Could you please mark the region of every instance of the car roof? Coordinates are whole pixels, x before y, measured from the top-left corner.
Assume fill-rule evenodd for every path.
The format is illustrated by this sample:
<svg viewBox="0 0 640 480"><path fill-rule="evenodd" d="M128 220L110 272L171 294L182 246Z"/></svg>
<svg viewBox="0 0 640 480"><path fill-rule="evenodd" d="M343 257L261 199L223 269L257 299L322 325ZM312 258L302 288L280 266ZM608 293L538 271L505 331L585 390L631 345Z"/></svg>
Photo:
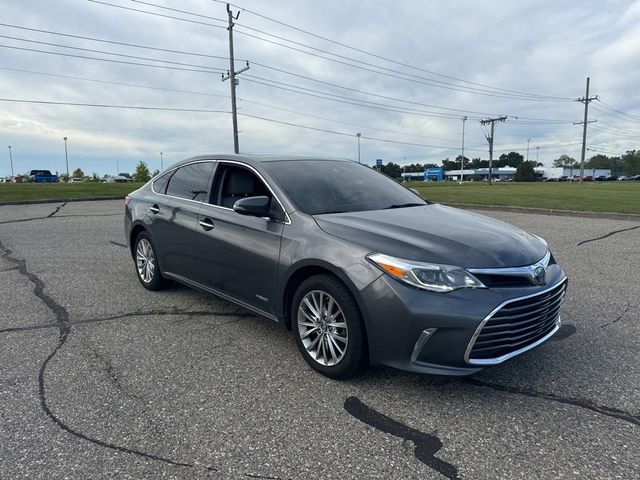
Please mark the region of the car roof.
<svg viewBox="0 0 640 480"><path fill-rule="evenodd" d="M249 155L241 154L205 154L187 158L173 164L170 168L174 168L187 163L204 160L228 160L237 161L253 165L277 161L319 161L335 161L348 162L353 160L342 158L334 158L315 156L298 156L276 155L265 155L253 154Z"/></svg>

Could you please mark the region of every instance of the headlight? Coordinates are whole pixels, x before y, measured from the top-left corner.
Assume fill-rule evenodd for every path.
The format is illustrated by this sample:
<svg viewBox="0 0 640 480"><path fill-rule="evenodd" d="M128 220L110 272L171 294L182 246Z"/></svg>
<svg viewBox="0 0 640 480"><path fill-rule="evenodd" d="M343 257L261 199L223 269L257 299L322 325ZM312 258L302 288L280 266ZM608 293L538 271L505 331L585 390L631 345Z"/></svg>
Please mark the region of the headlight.
<svg viewBox="0 0 640 480"><path fill-rule="evenodd" d="M470 273L462 268L457 266L433 264L404 260L378 253L366 255L370 261L387 273L398 280L419 288L436 292L448 292L462 288L487 288L482 283Z"/></svg>

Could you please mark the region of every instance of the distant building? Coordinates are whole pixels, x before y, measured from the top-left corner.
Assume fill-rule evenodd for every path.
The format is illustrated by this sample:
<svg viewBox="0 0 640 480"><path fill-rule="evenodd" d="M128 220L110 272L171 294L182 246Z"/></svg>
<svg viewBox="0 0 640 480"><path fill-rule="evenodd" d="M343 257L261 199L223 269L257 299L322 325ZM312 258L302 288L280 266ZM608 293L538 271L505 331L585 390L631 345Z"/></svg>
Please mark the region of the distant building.
<svg viewBox="0 0 640 480"><path fill-rule="evenodd" d="M536 174L541 175L543 179L556 179L564 177L569 178L580 178L580 168L556 167L536 167L535 170ZM585 168L584 172L584 176L590 176L594 178L601 176L607 176L611 175L611 169L595 168Z"/></svg>

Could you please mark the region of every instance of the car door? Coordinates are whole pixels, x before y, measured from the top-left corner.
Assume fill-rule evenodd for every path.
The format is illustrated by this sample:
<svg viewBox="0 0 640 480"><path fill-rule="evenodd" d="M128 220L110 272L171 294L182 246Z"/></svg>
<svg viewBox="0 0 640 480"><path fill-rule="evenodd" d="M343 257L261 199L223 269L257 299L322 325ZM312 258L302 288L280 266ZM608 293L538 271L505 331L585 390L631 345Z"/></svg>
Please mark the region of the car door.
<svg viewBox="0 0 640 480"><path fill-rule="evenodd" d="M203 285L268 313L275 313L276 283L283 223L279 220L242 215L232 209L234 203L237 199L253 196L269 196L272 200L272 208L281 208L269 188L252 168L237 163L219 162L214 181L213 193L210 203L203 203L198 219L197 254L200 261L200 278Z"/></svg>
<svg viewBox="0 0 640 480"><path fill-rule="evenodd" d="M198 217L198 213L203 201L209 197L209 187L215 163L211 161L200 161L181 166L175 170L168 179L167 183L161 187L162 191L156 194L149 207L150 227L157 251L161 269L163 273L189 280L196 281L198 269L198 262L195 254Z"/></svg>

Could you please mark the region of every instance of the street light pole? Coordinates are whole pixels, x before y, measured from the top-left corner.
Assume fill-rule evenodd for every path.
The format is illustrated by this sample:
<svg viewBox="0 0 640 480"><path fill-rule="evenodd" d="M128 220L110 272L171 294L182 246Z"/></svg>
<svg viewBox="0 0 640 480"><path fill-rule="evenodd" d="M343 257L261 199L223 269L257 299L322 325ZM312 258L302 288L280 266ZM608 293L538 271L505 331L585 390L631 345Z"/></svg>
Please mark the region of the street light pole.
<svg viewBox="0 0 640 480"><path fill-rule="evenodd" d="M11 145L8 146L9 152L10 161L11 167L11 176L14 177L14 172L12 158L12 149Z"/></svg>
<svg viewBox="0 0 640 480"><path fill-rule="evenodd" d="M537 146L536 147L536 163L539 163L539 148L541 147Z"/></svg>
<svg viewBox="0 0 640 480"><path fill-rule="evenodd" d="M66 169L66 173L67 179L69 176L68 157L67 143L68 137L63 137L63 138L65 145L65 151Z"/></svg>
<svg viewBox="0 0 640 480"><path fill-rule="evenodd" d="M360 147L360 143L361 133L357 132L359 133L356 133L357 140L358 146L358 163L361 163L361 157L360 153L361 153Z"/></svg>
<svg viewBox="0 0 640 480"><path fill-rule="evenodd" d="M461 163L461 169L460 184L464 183L463 182L463 178L464 172L463 174L464 166L464 148L465 128L465 123L467 119L467 116L463 116L462 119L463 123L462 134L462 142Z"/></svg>
<svg viewBox="0 0 640 480"><path fill-rule="evenodd" d="M164 170L163 165L163 152L160 152L161 167L161 171L163 171Z"/></svg>
<svg viewBox="0 0 640 480"><path fill-rule="evenodd" d="M528 138L527 143L527 155L526 159L528 163L529 160L529 147L531 139L532 138Z"/></svg>

